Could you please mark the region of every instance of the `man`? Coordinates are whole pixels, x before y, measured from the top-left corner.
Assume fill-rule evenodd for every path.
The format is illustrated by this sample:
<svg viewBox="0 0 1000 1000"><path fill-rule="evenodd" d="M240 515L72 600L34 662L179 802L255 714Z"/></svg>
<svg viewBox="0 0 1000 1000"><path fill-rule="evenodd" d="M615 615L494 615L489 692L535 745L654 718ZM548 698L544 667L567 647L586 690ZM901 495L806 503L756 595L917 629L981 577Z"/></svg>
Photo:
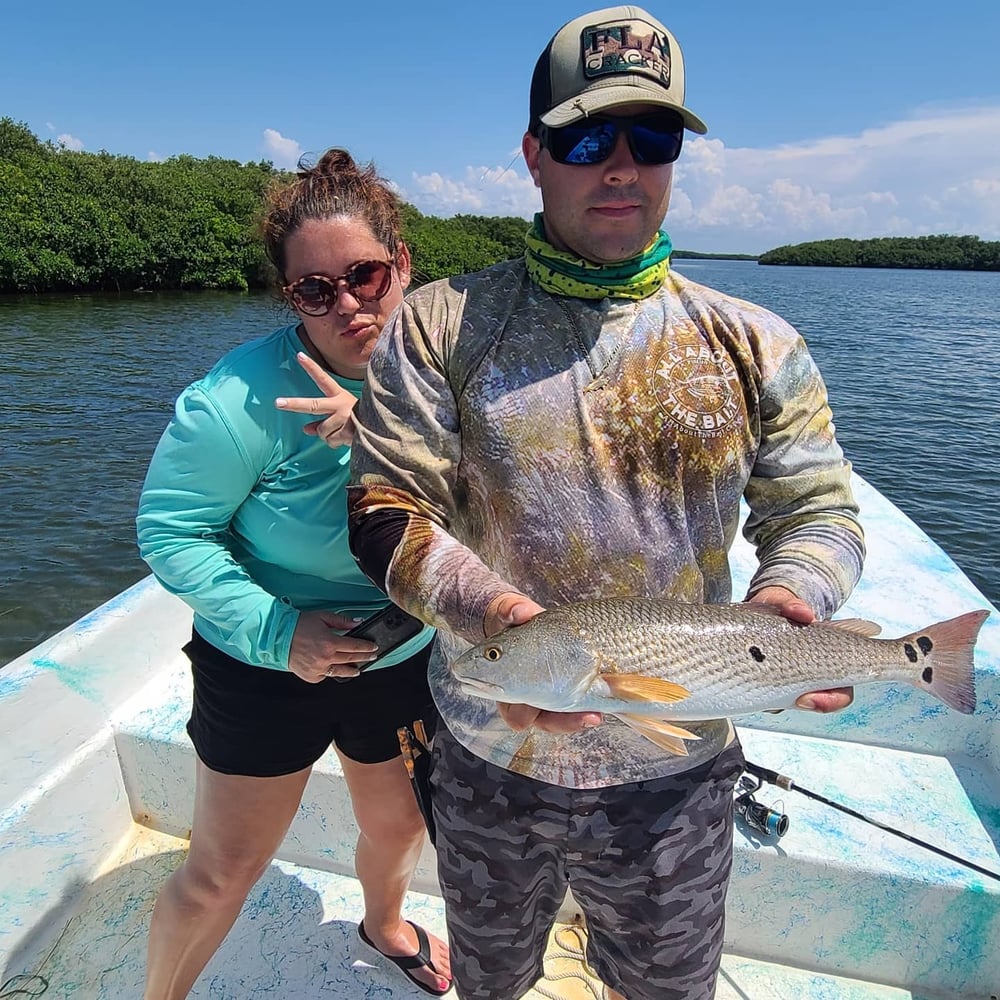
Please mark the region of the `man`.
<svg viewBox="0 0 1000 1000"><path fill-rule="evenodd" d="M669 270L670 238L658 230L668 207L673 169L685 128L703 134L706 125L684 106L684 71L678 43L659 21L638 7L615 7L576 18L557 32L535 66L523 153L545 209L528 235L526 257L412 292L370 360L367 387L358 408L350 495L352 547L366 572L403 606L442 629L430 677L443 722L435 736L433 786L440 876L447 909L455 985L462 1000L514 1000L540 977L545 939L569 885L588 922L590 963L605 982L630 1000L701 1000L713 996L721 952L732 835L732 790L743 760L729 723L707 721L687 756L674 756L598 713L559 714L467 696L449 674L446 663L467 645L566 601L625 595L661 596L689 602L724 603L732 600L728 556L744 495L752 511L745 529L761 559L748 598L776 605L786 617L803 623L833 614L858 580L865 551L845 462L835 436L824 385L800 337L785 322L765 310L692 283ZM849 690L804 695L799 707L830 711L850 703Z"/></svg>

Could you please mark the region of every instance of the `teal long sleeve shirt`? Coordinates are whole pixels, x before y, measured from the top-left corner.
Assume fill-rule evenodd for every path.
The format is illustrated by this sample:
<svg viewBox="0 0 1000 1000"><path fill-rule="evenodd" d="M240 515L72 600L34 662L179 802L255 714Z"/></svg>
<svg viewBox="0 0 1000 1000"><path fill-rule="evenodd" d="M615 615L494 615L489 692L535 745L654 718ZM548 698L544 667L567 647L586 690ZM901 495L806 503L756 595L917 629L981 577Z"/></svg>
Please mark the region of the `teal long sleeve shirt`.
<svg viewBox="0 0 1000 1000"><path fill-rule="evenodd" d="M300 611L326 609L353 617L366 616L388 604L387 598L359 569L348 548L346 502L350 448L333 449L301 428L311 417L275 408L277 396L316 396L317 388L295 359L302 346L294 324L236 348L222 358L206 376L183 391L152 458L139 503L137 528L140 553L162 585L193 608L195 628L213 645L241 661L268 668L287 669L290 646ZM379 668L399 662L421 648L433 633L428 629L378 663ZM359 397L362 381L334 376L341 387Z"/></svg>

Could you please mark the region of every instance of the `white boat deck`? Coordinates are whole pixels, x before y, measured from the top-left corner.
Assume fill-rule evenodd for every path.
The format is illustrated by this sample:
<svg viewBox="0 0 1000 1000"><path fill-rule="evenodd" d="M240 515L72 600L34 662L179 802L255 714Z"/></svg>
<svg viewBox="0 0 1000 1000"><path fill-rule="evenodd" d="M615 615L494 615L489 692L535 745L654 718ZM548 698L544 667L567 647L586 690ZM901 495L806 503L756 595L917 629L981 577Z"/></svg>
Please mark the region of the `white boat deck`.
<svg viewBox="0 0 1000 1000"><path fill-rule="evenodd" d="M0 808L4 864L0 880L0 985L17 975L45 977L47 996L107 1000L141 996L146 927L161 882L182 857L191 814L193 753L184 731L189 699L188 667L178 651L190 628L190 615L148 579L0 671L0 749L5 763ZM738 824L725 956L718 995L723 1000L771 1000L892 998L985 1000L1000 995L1000 883L801 795L764 786L757 798L790 815L789 834L773 842ZM962 717L916 691L872 685L858 690L855 705L831 718L796 712L745 719L740 731L748 759L790 775L800 785L1000 873L1000 614L985 624L977 650L978 711ZM351 868L355 829L335 754L319 763L298 816L276 860L251 895L239 922L192 992L194 998L405 998L425 996L356 940L355 927L363 912ZM873 618L890 637L987 603L941 551L877 493L857 481L871 552L864 579L843 614ZM556 951L536 995L600 1000L578 965ZM439 934L445 930L430 851L426 851L406 914ZM747 579L753 557L743 545L736 552L736 577Z"/></svg>
<svg viewBox="0 0 1000 1000"><path fill-rule="evenodd" d="M425 996L357 942L355 927L364 910L356 882L349 877L276 860L255 888L238 922L192 992L192 1000L261 997L352 1000L410 1000ZM183 857L187 842L137 826L121 853L93 880L86 899L55 946L34 971L48 983L51 996L85 998L120 998L141 996L146 929L158 887ZM796 970L726 955L719 985L718 1000L829 998L839 1000L895 1000L912 996L906 991ZM548 976L527 1000L601 1000L600 986L586 975L573 953L578 940L559 926L546 963ZM438 896L411 892L407 913L430 930L444 935L443 904Z"/></svg>

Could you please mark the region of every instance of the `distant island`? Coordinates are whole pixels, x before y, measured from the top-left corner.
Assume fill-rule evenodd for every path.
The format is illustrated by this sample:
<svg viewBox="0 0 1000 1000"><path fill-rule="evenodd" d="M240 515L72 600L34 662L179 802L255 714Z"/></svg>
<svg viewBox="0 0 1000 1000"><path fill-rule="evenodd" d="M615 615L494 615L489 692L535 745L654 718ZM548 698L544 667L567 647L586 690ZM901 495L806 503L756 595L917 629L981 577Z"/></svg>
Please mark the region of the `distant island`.
<svg viewBox="0 0 1000 1000"><path fill-rule="evenodd" d="M1000 242L983 241L977 236L936 235L917 237L888 237L863 240L833 239L782 246L760 255L758 263L764 265L787 265L841 267L941 269L989 271L1000 271Z"/></svg>
<svg viewBox="0 0 1000 1000"><path fill-rule="evenodd" d="M672 259L702 259L735 260L758 260L758 256L751 254L727 253L712 253L682 250L674 250L671 255Z"/></svg>

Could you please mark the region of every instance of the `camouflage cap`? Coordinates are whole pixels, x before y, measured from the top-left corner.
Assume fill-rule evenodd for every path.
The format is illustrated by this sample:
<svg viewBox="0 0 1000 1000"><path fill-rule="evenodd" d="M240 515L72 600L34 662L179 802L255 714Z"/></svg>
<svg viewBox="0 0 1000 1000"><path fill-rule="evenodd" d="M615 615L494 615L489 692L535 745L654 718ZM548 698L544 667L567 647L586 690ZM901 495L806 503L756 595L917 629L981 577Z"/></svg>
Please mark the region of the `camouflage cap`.
<svg viewBox="0 0 1000 1000"><path fill-rule="evenodd" d="M557 127L631 103L651 104L674 109L681 115L687 128L701 135L708 131L704 122L684 106L685 88L683 58L678 42L665 26L642 8L631 6L619 6L598 10L578 17L564 25L553 37L537 62L531 81L529 131L536 132L539 124Z"/></svg>

